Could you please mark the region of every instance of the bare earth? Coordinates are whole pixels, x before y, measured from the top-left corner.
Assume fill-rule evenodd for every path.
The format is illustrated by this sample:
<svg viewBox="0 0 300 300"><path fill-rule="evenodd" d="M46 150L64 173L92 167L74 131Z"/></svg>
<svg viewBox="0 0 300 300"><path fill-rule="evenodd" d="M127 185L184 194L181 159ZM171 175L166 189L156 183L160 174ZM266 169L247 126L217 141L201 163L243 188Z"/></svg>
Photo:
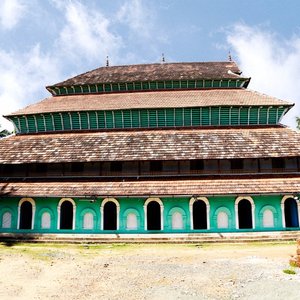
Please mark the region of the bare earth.
<svg viewBox="0 0 300 300"><path fill-rule="evenodd" d="M289 299L300 299L300 270L296 268L296 275L284 274L283 269L291 269L289 262L290 256L296 254L296 243L281 243L279 244L251 244L175 245L170 244L150 245L86 245L18 244L10 246L0 245L0 299L178 299Z"/></svg>

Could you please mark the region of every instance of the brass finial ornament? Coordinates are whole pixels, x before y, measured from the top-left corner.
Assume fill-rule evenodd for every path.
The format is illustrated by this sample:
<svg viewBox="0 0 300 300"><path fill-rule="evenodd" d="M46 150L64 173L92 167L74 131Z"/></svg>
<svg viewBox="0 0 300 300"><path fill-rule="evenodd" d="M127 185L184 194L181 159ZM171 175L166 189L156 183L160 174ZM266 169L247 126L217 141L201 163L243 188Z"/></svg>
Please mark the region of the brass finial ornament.
<svg viewBox="0 0 300 300"><path fill-rule="evenodd" d="M109 67L109 58L110 57L106 56L106 67Z"/></svg>
<svg viewBox="0 0 300 300"><path fill-rule="evenodd" d="M231 63L232 59L231 52L229 50L228 55L228 59Z"/></svg>

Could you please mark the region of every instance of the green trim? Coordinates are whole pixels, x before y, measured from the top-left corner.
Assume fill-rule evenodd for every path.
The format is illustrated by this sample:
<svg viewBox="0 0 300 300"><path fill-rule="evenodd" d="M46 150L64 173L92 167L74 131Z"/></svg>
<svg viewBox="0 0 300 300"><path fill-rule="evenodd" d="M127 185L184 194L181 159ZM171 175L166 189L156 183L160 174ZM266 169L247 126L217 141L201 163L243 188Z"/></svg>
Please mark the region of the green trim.
<svg viewBox="0 0 300 300"><path fill-rule="evenodd" d="M248 80L247 78L239 78L235 79L209 79L187 80L178 80L156 81L127 82L115 83L100 83L96 84L76 85L72 86L50 87L48 89L52 94L57 96L60 95L86 94L95 93L107 93L116 92L137 91L162 90L190 89L215 88L240 88L247 84Z"/></svg>
<svg viewBox="0 0 300 300"><path fill-rule="evenodd" d="M152 128L175 127L208 126L272 125L278 124L286 110L286 107L264 106L233 107L224 106L220 107L190 107L176 108L154 109L139 109L117 110L93 111L50 113L22 116L16 116L9 119L14 123L17 133L28 133L58 131L85 130L135 128Z"/></svg>

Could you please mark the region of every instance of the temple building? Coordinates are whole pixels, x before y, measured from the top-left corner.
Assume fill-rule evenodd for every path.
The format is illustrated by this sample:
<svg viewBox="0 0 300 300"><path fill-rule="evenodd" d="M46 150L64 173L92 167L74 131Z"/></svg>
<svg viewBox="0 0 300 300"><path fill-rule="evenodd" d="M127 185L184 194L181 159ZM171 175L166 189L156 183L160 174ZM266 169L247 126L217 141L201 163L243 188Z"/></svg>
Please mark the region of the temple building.
<svg viewBox="0 0 300 300"><path fill-rule="evenodd" d="M300 158L300 134L281 124L281 118L293 107L291 103L248 89L250 78L244 77L234 61L216 62L167 63L102 67L45 88L51 93L50 97L5 116L14 124L15 134L0 140L0 233L85 233L89 234L106 233L190 233L299 230Z"/></svg>

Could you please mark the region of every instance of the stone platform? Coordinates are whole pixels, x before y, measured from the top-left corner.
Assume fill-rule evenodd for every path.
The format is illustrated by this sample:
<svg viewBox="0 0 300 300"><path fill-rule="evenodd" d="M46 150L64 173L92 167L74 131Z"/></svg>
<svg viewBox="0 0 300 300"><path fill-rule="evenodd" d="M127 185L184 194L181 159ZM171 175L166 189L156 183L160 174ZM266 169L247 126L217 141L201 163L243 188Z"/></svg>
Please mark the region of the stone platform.
<svg viewBox="0 0 300 300"><path fill-rule="evenodd" d="M294 241L298 240L298 245L299 265L300 263L300 231L277 231L275 232L253 232L231 233L200 233L186 234L182 233L178 234L152 233L148 234L70 234L32 234L26 233L22 234L16 233L0 233L0 242L7 243L21 242L44 243L78 243L82 244L91 243L153 243L212 243L216 242L235 243L258 242Z"/></svg>

